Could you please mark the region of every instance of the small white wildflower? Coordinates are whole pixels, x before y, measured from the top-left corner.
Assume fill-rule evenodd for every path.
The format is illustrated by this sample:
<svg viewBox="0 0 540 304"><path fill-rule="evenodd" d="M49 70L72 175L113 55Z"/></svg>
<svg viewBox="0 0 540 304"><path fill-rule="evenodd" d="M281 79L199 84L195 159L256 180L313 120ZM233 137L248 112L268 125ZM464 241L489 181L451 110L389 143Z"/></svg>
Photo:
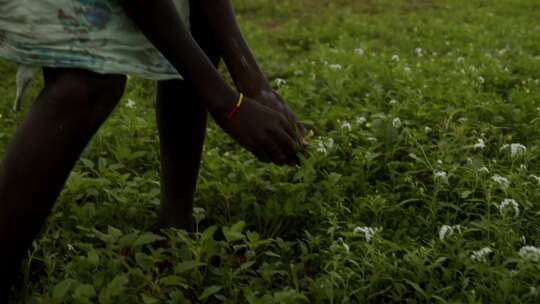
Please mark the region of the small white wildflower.
<svg viewBox="0 0 540 304"><path fill-rule="evenodd" d="M341 70L343 68L342 65L338 64L330 64L329 67L330 69L337 70Z"/></svg>
<svg viewBox="0 0 540 304"><path fill-rule="evenodd" d="M464 61L464 57L461 57L461 56L457 58L457 62L460 63Z"/></svg>
<svg viewBox="0 0 540 304"><path fill-rule="evenodd" d="M462 117L458 119L458 122L462 124L466 122L468 119L464 117Z"/></svg>
<svg viewBox="0 0 540 304"><path fill-rule="evenodd" d="M364 233L364 235L366 239L368 242L372 240L372 239L376 234L382 230L381 228L363 227L357 227L354 229L354 233Z"/></svg>
<svg viewBox="0 0 540 304"><path fill-rule="evenodd" d="M485 83L485 79L481 76L479 76L478 79L481 84L484 84Z"/></svg>
<svg viewBox="0 0 540 304"><path fill-rule="evenodd" d="M395 54L391 57L391 60L395 61L399 61L400 59L399 55Z"/></svg>
<svg viewBox="0 0 540 304"><path fill-rule="evenodd" d="M391 105L394 105L398 102L394 99L393 99L389 101L390 106Z"/></svg>
<svg viewBox="0 0 540 304"><path fill-rule="evenodd" d="M328 138L324 141L324 145L328 148L330 149L334 146L334 142L333 138Z"/></svg>
<svg viewBox="0 0 540 304"><path fill-rule="evenodd" d="M361 56L364 55L364 49L362 48L356 48L354 51L356 54Z"/></svg>
<svg viewBox="0 0 540 304"><path fill-rule="evenodd" d="M392 122L392 126L397 129L401 127L402 125L401 119L399 117L395 117L397 118L394 118Z"/></svg>
<svg viewBox="0 0 540 304"><path fill-rule="evenodd" d="M540 177L539 177L535 175L530 175L530 179L531 178L536 181L539 186L540 186Z"/></svg>
<svg viewBox="0 0 540 304"><path fill-rule="evenodd" d="M452 235L456 232L457 233L461 233L462 226L460 225L443 225L439 230L439 237L441 241L448 237Z"/></svg>
<svg viewBox="0 0 540 304"><path fill-rule="evenodd" d="M430 127L426 126L424 129L425 133L430 133L432 130Z"/></svg>
<svg viewBox="0 0 540 304"><path fill-rule="evenodd" d="M407 66L405 68L404 66L404 70L406 73L410 73L411 72L411 68Z"/></svg>
<svg viewBox="0 0 540 304"><path fill-rule="evenodd" d="M518 155L519 154L526 152L527 148L527 147L521 144L517 143L514 143L510 145L511 156L514 157Z"/></svg>
<svg viewBox="0 0 540 304"><path fill-rule="evenodd" d="M498 183L500 187L504 190L508 189L508 188L510 185L510 181L506 178L499 175L495 175L490 178L495 182Z"/></svg>
<svg viewBox="0 0 540 304"><path fill-rule="evenodd" d="M325 155L329 152L327 150L322 143L318 143L318 145L316 151Z"/></svg>
<svg viewBox="0 0 540 304"><path fill-rule="evenodd" d="M134 100L130 99L128 99L128 101L126 105L126 107L131 108L131 109L135 107L136 106L136 102Z"/></svg>
<svg viewBox="0 0 540 304"><path fill-rule="evenodd" d="M533 246L523 246L519 251L519 255L524 259L534 262L540 262L540 248Z"/></svg>
<svg viewBox="0 0 540 304"><path fill-rule="evenodd" d="M422 56L423 55L423 51L422 48L417 48L416 47L415 52L418 56Z"/></svg>
<svg viewBox="0 0 540 304"><path fill-rule="evenodd" d="M73 245L71 244L67 244L68 251L74 251L75 249Z"/></svg>
<svg viewBox="0 0 540 304"><path fill-rule="evenodd" d="M435 162L437 162L437 164L442 165L443 163L443 161L439 159Z"/></svg>
<svg viewBox="0 0 540 304"><path fill-rule="evenodd" d="M506 198L497 206L500 212L503 213L506 208L506 207L511 206L514 210L515 215L518 216L520 213L519 206L517 202L514 199Z"/></svg>
<svg viewBox="0 0 540 304"><path fill-rule="evenodd" d="M344 121L341 125L341 129L345 129L350 132L352 129L352 127L350 123L345 121L345 123Z"/></svg>
<svg viewBox="0 0 540 304"><path fill-rule="evenodd" d="M479 250L473 251L470 257L473 260L481 262L486 262L487 260L487 256L493 252L493 250L489 247L484 247Z"/></svg>
<svg viewBox="0 0 540 304"><path fill-rule="evenodd" d="M434 175L435 178L445 178L447 177L447 173L444 171L438 171L440 172L436 172Z"/></svg>
<svg viewBox="0 0 540 304"><path fill-rule="evenodd" d="M365 117L361 116L360 117L356 117L356 122L359 126L360 125L366 122L368 120Z"/></svg>
<svg viewBox="0 0 540 304"><path fill-rule="evenodd" d="M284 79L280 78L276 78L274 81L276 86L279 87L283 86L283 85L287 84L287 81Z"/></svg>
<svg viewBox="0 0 540 304"><path fill-rule="evenodd" d="M486 167L484 166L479 169L478 170L479 173L487 173L485 174L489 173L489 169Z"/></svg>
<svg viewBox="0 0 540 304"><path fill-rule="evenodd" d="M484 149L485 147L485 143L483 139L480 138L478 139L476 144L474 144L474 148L477 149Z"/></svg>

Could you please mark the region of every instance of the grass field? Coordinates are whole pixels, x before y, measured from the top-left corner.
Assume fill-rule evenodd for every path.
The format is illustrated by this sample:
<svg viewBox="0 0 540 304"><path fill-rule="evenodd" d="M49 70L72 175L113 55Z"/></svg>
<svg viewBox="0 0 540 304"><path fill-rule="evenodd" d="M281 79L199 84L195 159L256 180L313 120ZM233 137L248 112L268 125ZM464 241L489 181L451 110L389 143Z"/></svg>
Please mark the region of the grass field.
<svg viewBox="0 0 540 304"><path fill-rule="evenodd" d="M196 196L198 232L194 238L181 231L165 231L166 238L151 233L159 201L158 142L153 109L154 83L131 78L122 103L87 148L67 184L43 233L30 252L14 299L21 303L398 303L539 303L540 295L540 2L533 0L469 1L389 0L235 0L241 25L265 72L312 132L310 155L299 168L279 168L258 163L214 125L210 125L201 176ZM31 103L28 99L21 114L9 111L14 94L15 65L0 61L0 153L4 151L13 132ZM35 82L31 96L37 94L41 84Z"/></svg>

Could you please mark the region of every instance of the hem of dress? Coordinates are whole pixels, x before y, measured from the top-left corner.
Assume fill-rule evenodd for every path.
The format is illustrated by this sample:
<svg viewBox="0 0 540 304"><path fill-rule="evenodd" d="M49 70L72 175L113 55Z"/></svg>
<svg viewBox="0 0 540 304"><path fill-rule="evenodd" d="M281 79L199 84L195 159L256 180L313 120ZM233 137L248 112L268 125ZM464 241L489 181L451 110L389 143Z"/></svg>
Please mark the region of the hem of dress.
<svg viewBox="0 0 540 304"><path fill-rule="evenodd" d="M0 58L21 65L43 68L43 67L54 68L62 68L85 69L100 74L124 75L132 77L136 77L151 80L160 81L180 79L184 79L180 74L162 73L155 73L146 71L142 71L138 69L128 68L122 67L122 63L110 61L103 61L101 64L93 66L86 63L86 64L50 62L39 60L16 58L0 50Z"/></svg>

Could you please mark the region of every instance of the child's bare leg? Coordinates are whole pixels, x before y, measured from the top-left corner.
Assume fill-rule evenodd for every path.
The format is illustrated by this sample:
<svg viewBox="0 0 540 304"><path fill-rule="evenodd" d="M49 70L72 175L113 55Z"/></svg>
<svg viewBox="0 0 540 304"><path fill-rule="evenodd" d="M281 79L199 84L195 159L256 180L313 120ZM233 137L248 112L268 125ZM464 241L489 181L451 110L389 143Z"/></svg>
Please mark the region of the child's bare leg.
<svg viewBox="0 0 540 304"><path fill-rule="evenodd" d="M158 84L157 104L157 118L160 137L161 165L161 208L159 218L159 227L171 227L185 229L191 231L193 227L192 220L192 206L206 130L207 116L207 110L200 102L196 102L187 84L182 80L162 81Z"/></svg>
<svg viewBox="0 0 540 304"><path fill-rule="evenodd" d="M12 283L26 251L39 232L62 188L71 170L85 146L116 105L123 93L126 77L117 75L99 75L88 71L72 69L45 69L45 87L13 137L0 167L0 303Z"/></svg>
<svg viewBox="0 0 540 304"><path fill-rule="evenodd" d="M162 227L172 227L192 231L194 227L192 218L193 198L198 176L202 152L206 131L208 113L202 102L197 100L195 95L187 82L182 80L173 80L158 82L157 107L156 112L160 137L161 159L161 207L158 224ZM215 66L219 65L220 55L213 43L209 38L208 28L200 22L203 18L199 17L199 13L192 5L192 31L194 38Z"/></svg>

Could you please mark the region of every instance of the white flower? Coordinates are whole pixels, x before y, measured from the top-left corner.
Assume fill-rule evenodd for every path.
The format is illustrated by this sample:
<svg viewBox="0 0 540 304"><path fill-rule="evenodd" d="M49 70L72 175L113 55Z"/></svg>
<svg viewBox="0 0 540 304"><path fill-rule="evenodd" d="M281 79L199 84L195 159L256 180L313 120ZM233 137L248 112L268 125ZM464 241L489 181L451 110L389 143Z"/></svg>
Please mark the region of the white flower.
<svg viewBox="0 0 540 304"><path fill-rule="evenodd" d="M381 228L362 227L357 227L354 229L354 233L364 233L364 235L366 239L368 242L372 240L372 239L375 235L376 234L382 230Z"/></svg>
<svg viewBox="0 0 540 304"><path fill-rule="evenodd" d="M440 172L436 172L434 175L435 178L445 178L447 177L447 173L444 171L438 171Z"/></svg>
<svg viewBox="0 0 540 304"><path fill-rule="evenodd" d="M361 56L364 55L364 49L362 48L356 48L354 51L355 53Z"/></svg>
<svg viewBox="0 0 540 304"><path fill-rule="evenodd" d="M370 142L377 142L377 138L373 137L367 137L366 140Z"/></svg>
<svg viewBox="0 0 540 304"><path fill-rule="evenodd" d="M71 244L67 244L68 251L74 251L75 249L73 245Z"/></svg>
<svg viewBox="0 0 540 304"><path fill-rule="evenodd" d="M511 206L514 210L515 215L518 216L520 213L519 206L517 202L514 199L506 198L497 206L500 212L503 213L506 208L506 207Z"/></svg>
<svg viewBox="0 0 540 304"><path fill-rule="evenodd" d="M136 106L136 102L134 100L130 99L128 99L128 101L126 105L126 107L131 108L131 109L135 107Z"/></svg>
<svg viewBox="0 0 540 304"><path fill-rule="evenodd" d="M511 156L514 157L518 155L519 154L526 152L527 148L527 147L521 144L517 143L514 143L510 145Z"/></svg>
<svg viewBox="0 0 540 304"><path fill-rule="evenodd" d="M523 246L519 251L519 255L524 259L534 262L540 262L540 248L532 246Z"/></svg>
<svg viewBox="0 0 540 304"><path fill-rule="evenodd" d="M338 64L333 64L329 65L329 68L335 70L340 70L342 69L342 65Z"/></svg>
<svg viewBox="0 0 540 304"><path fill-rule="evenodd" d="M324 145L328 148L330 149L334 146L334 142L333 138L328 138L324 141Z"/></svg>
<svg viewBox="0 0 540 304"><path fill-rule="evenodd" d="M410 73L411 72L411 68L407 66L405 68L404 66L404 70L406 73Z"/></svg>
<svg viewBox="0 0 540 304"><path fill-rule="evenodd" d="M328 152L327 150L322 143L318 143L318 145L316 151L318 152L326 155Z"/></svg>
<svg viewBox="0 0 540 304"><path fill-rule="evenodd" d="M482 262L486 262L487 260L487 258L486 258L489 254L493 252L493 250L489 247L484 247L479 250L475 251L473 251L470 257L473 260Z"/></svg>
<svg viewBox="0 0 540 304"><path fill-rule="evenodd" d="M416 47L415 52L418 56L422 56L423 51L422 48L417 48Z"/></svg>
<svg viewBox="0 0 540 304"><path fill-rule="evenodd" d="M341 124L341 129L345 129L350 132L352 129L352 127L350 123L346 121Z"/></svg>
<svg viewBox="0 0 540 304"><path fill-rule="evenodd" d="M481 84L484 84L485 83L485 79L481 76L479 76L478 79Z"/></svg>
<svg viewBox="0 0 540 304"><path fill-rule="evenodd" d="M485 143L483 139L479 138L477 142L474 146L475 149L484 149L485 147Z"/></svg>
<svg viewBox="0 0 540 304"><path fill-rule="evenodd" d="M489 173L489 169L486 167L484 166L479 169L478 170L479 173Z"/></svg>
<svg viewBox="0 0 540 304"><path fill-rule="evenodd" d="M505 190L509 187L510 183L508 179L499 175L495 175L491 177L492 180L499 184L500 187L504 190Z"/></svg>
<svg viewBox="0 0 540 304"><path fill-rule="evenodd" d="M437 162L437 164L442 165L443 163L443 161L439 159L435 162Z"/></svg>
<svg viewBox="0 0 540 304"><path fill-rule="evenodd" d="M441 241L445 239L447 237L449 237L455 233L453 232L461 233L461 231L462 227L459 225L451 225L453 226L447 225L442 225L439 231L439 237Z"/></svg>
<svg viewBox="0 0 540 304"><path fill-rule="evenodd" d="M391 60L395 61L399 61L400 59L399 55L395 54L391 57Z"/></svg>
<svg viewBox="0 0 540 304"><path fill-rule="evenodd" d="M334 140L331 138L322 139L324 138L320 138L315 141L317 145L316 151L325 155L328 154L328 150L330 150L334 145Z"/></svg>
<svg viewBox="0 0 540 304"><path fill-rule="evenodd" d="M430 133L432 130L430 127L426 126L424 129L425 133Z"/></svg>
<svg viewBox="0 0 540 304"><path fill-rule="evenodd" d="M361 116L360 117L356 117L356 122L359 126L360 125L366 122L368 120L365 117Z"/></svg>
<svg viewBox="0 0 540 304"><path fill-rule="evenodd" d="M457 58L457 62L460 63L464 61L464 57L461 57L461 56Z"/></svg>
<svg viewBox="0 0 540 304"><path fill-rule="evenodd" d="M276 85L276 86L280 87L288 83L287 82L285 79L280 78L276 78L274 81Z"/></svg>
<svg viewBox="0 0 540 304"><path fill-rule="evenodd" d="M540 177L539 177L535 175L530 175L530 177L536 181L539 186L540 186Z"/></svg>
<svg viewBox="0 0 540 304"><path fill-rule="evenodd" d="M402 125L401 119L399 117L395 117L397 118L394 118L392 122L392 126L397 129L401 127Z"/></svg>
<svg viewBox="0 0 540 304"><path fill-rule="evenodd" d="M393 99L389 101L389 104L392 105L396 104L398 102L394 99Z"/></svg>

